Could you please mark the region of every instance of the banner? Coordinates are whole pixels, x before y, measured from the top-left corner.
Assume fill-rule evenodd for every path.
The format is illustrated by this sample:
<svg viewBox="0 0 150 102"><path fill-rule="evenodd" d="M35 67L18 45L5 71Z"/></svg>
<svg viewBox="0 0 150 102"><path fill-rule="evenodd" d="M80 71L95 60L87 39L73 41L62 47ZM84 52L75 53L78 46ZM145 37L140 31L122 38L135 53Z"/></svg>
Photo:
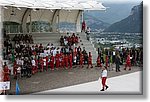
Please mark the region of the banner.
<svg viewBox="0 0 150 102"><path fill-rule="evenodd" d="M6 81L8 82L0 82L0 90L9 90L10 88L10 81Z"/></svg>

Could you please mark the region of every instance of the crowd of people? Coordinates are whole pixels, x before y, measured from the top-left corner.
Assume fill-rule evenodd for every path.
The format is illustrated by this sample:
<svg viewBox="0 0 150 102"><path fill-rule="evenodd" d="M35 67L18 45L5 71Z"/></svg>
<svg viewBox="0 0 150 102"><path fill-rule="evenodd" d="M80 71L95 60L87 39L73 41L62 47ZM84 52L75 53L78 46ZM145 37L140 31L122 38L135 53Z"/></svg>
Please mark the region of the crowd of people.
<svg viewBox="0 0 150 102"><path fill-rule="evenodd" d="M8 47L9 49L7 55L9 58L13 63L13 70L14 78L23 77L30 77L38 72L42 72L50 70L52 71L55 70L70 69L78 67L78 68L82 68L85 66L88 68L93 68L92 57L92 56L91 52L87 52L84 47L82 49L80 46L76 47L72 45L77 44L79 43L78 39L79 40L78 36L73 33L71 37L69 35L67 36L61 36L60 40L61 48L57 47L56 47L51 43L50 43L45 46L41 44L35 44L31 46L29 42L23 43L22 39L16 41L15 44L14 48L12 47ZM133 49L123 48L125 49L121 49L113 50L107 49L103 50L103 51L98 49L98 55L95 68L96 67L97 67L101 68L105 66L108 70L113 70L114 65L116 65L116 72L120 72L120 67L121 63L123 65L124 63L124 70L126 70L128 66L130 71L131 70L131 66L139 64L142 65L143 58L143 54L142 49ZM9 76L8 71L9 68L5 62L4 68L4 72L8 73L4 75ZM3 78L6 78L3 80L9 80L8 76ZM66 45L65 41L67 41Z"/></svg>
<svg viewBox="0 0 150 102"><path fill-rule="evenodd" d="M113 50L105 49L105 51L98 50L98 54L99 52L97 59L97 65L98 67L102 67L102 64L106 66L108 69L109 70L113 70L114 64L116 65L115 68L116 68L116 72L119 72L120 70L120 65L125 65L124 68L124 70L126 70L128 66L130 71L131 70L131 66L142 66L143 64L143 49L141 48L136 49L134 48L129 49L127 48L121 48L123 49L119 49Z"/></svg>
<svg viewBox="0 0 150 102"><path fill-rule="evenodd" d="M68 36L61 36L60 41L60 45L63 46L71 46L78 43L79 41L79 39L77 35L76 36L74 32L71 37L70 35L69 37L69 34L67 33Z"/></svg>
<svg viewBox="0 0 150 102"><path fill-rule="evenodd" d="M4 46L3 51L4 59L11 60L12 56L11 56L13 51L11 50L15 49L16 53L17 53L21 52L23 48L30 45L31 44L33 44L33 40L32 35L27 35L29 34L23 35L24 34L17 35L17 34L11 39L9 35L6 35L4 38Z"/></svg>
<svg viewBox="0 0 150 102"><path fill-rule="evenodd" d="M77 67L78 64L81 67L79 68L83 68L83 65L87 64L87 68L91 67L92 68L93 68L92 61L92 56L91 52L87 53L85 49L86 48L81 48L80 46L76 47L72 45L79 43L78 42L78 37L73 33L71 37L67 36L63 38L68 40L67 46L62 44L61 48L57 47L56 47L51 43L47 44L47 46L43 46L42 44L37 44L30 46L30 44L28 43L19 43L15 42L15 44L14 48L9 49L11 53L7 53L9 57L10 61L11 59L13 63L13 68L14 78L17 78L18 74L23 77L30 77L34 74L38 72L41 72L46 71L49 69L53 71L53 70L66 69L72 69L73 67ZM72 40L75 39L77 40ZM5 66L7 66L6 64Z"/></svg>

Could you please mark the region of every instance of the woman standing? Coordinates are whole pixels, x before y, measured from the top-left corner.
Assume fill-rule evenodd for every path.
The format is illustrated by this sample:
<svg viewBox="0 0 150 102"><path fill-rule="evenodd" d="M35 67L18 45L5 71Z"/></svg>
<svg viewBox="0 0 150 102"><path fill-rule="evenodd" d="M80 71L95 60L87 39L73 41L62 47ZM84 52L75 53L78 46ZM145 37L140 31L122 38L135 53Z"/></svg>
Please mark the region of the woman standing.
<svg viewBox="0 0 150 102"><path fill-rule="evenodd" d="M101 81L102 85L102 89L99 91L106 91L104 90L108 88L108 86L106 84L107 75L107 71L106 67L107 66L103 67L101 75L102 83Z"/></svg>

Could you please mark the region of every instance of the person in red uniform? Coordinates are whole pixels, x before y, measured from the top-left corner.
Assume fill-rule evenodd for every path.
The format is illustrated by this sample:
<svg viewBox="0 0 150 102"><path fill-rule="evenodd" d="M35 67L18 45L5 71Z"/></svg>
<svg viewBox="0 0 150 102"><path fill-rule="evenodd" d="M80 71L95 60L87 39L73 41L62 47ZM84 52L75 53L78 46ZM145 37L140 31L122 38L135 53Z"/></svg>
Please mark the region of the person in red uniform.
<svg viewBox="0 0 150 102"><path fill-rule="evenodd" d="M9 78L10 71L5 61L4 63L4 72L3 70L4 74L4 82L9 81L10 81L10 76Z"/></svg>
<svg viewBox="0 0 150 102"><path fill-rule="evenodd" d="M128 69L127 68L128 66L130 71L131 69L131 63L130 56L130 52L127 56L126 62L124 70Z"/></svg>
<svg viewBox="0 0 150 102"><path fill-rule="evenodd" d="M35 73L39 72L38 71L38 60L36 55L34 60L35 60L36 67L35 65Z"/></svg>
<svg viewBox="0 0 150 102"><path fill-rule="evenodd" d="M83 64L84 60L83 62L84 58L82 52L80 52L80 60L79 65L80 63L80 68L83 68Z"/></svg>
<svg viewBox="0 0 150 102"><path fill-rule="evenodd" d="M102 67L101 62L100 56L98 54L97 61L97 67L101 67L100 68Z"/></svg>
<svg viewBox="0 0 150 102"><path fill-rule="evenodd" d="M74 50L73 54L76 56L77 54L77 47L75 47Z"/></svg>
<svg viewBox="0 0 150 102"><path fill-rule="evenodd" d="M82 23L82 29L81 33L82 31L85 32L86 26L86 24L84 20Z"/></svg>
<svg viewBox="0 0 150 102"><path fill-rule="evenodd" d="M101 84L102 82L102 89L99 91L106 91L104 90L109 88L108 87L106 84L107 76L107 67L105 67L107 66L103 67L101 75L101 80L102 78L101 82L102 80Z"/></svg>
<svg viewBox="0 0 150 102"><path fill-rule="evenodd" d="M60 56L58 52L57 53L55 57L56 65L56 69L58 70L60 63Z"/></svg>
<svg viewBox="0 0 150 102"><path fill-rule="evenodd" d="M75 43L78 43L78 36L75 36Z"/></svg>
<svg viewBox="0 0 150 102"><path fill-rule="evenodd" d="M70 53L68 57L69 61L69 62L70 69L72 69L72 61L73 57L72 59L72 53Z"/></svg>
<svg viewBox="0 0 150 102"><path fill-rule="evenodd" d="M64 65L63 53L60 53L60 60L59 58L60 62L60 65L59 65L61 69L65 66Z"/></svg>
<svg viewBox="0 0 150 102"><path fill-rule="evenodd" d="M91 52L89 52L88 63L88 67L87 67L88 69L91 64L91 68L93 68L92 61L92 57Z"/></svg>
<svg viewBox="0 0 150 102"><path fill-rule="evenodd" d="M13 65L13 71L14 79L18 78L17 77L17 71L18 65L17 67L16 60Z"/></svg>
<svg viewBox="0 0 150 102"><path fill-rule="evenodd" d="M44 70L44 62L42 56L39 61L40 63L40 71L43 72Z"/></svg>
<svg viewBox="0 0 150 102"><path fill-rule="evenodd" d="M50 66L51 70L54 70L54 63L55 57L54 59L53 53L50 58Z"/></svg>
<svg viewBox="0 0 150 102"><path fill-rule="evenodd" d="M105 63L107 65L105 65L108 69L108 65L109 61L108 63L109 59L107 54L106 56Z"/></svg>
<svg viewBox="0 0 150 102"><path fill-rule="evenodd" d="M45 57L46 61L46 72L48 69L48 59L49 61L48 56Z"/></svg>
<svg viewBox="0 0 150 102"><path fill-rule="evenodd" d="M65 58L65 66L67 70L68 68L68 55L66 53Z"/></svg>
<svg viewBox="0 0 150 102"><path fill-rule="evenodd" d="M72 41L71 37L69 35L68 40L68 44L71 45Z"/></svg>
<svg viewBox="0 0 150 102"><path fill-rule="evenodd" d="M76 39L75 36L72 36L72 44L76 43Z"/></svg>

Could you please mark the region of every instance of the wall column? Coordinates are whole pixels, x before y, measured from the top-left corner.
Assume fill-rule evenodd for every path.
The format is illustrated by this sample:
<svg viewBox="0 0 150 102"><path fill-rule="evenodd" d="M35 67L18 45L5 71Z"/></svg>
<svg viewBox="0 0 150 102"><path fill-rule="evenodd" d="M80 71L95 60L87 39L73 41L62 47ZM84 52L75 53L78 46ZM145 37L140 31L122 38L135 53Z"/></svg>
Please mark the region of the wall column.
<svg viewBox="0 0 150 102"><path fill-rule="evenodd" d="M0 6L0 57L2 55L2 51L3 41L3 28L4 14L4 8L3 10L2 6Z"/></svg>
<svg viewBox="0 0 150 102"><path fill-rule="evenodd" d="M80 21L82 13L82 11L80 9L77 15L76 22L76 32L81 32L81 26Z"/></svg>
<svg viewBox="0 0 150 102"><path fill-rule="evenodd" d="M31 12L31 9L26 9L26 10L22 18L22 31L23 33L27 33L27 26L26 28L27 19Z"/></svg>
<svg viewBox="0 0 150 102"><path fill-rule="evenodd" d="M57 32L57 29L59 29L59 20L60 22L59 15L59 11L61 10L55 10L55 11L52 18L52 32ZM58 24L58 26L55 25Z"/></svg>
<svg viewBox="0 0 150 102"><path fill-rule="evenodd" d="M3 47L2 49L3 43L3 23L4 19L3 18L4 14L2 6L0 6L0 82L4 81L3 80L2 77L3 79L2 70L3 70L2 67L3 62L2 61L3 57L2 56L2 51ZM0 90L0 93L2 93L2 90Z"/></svg>

